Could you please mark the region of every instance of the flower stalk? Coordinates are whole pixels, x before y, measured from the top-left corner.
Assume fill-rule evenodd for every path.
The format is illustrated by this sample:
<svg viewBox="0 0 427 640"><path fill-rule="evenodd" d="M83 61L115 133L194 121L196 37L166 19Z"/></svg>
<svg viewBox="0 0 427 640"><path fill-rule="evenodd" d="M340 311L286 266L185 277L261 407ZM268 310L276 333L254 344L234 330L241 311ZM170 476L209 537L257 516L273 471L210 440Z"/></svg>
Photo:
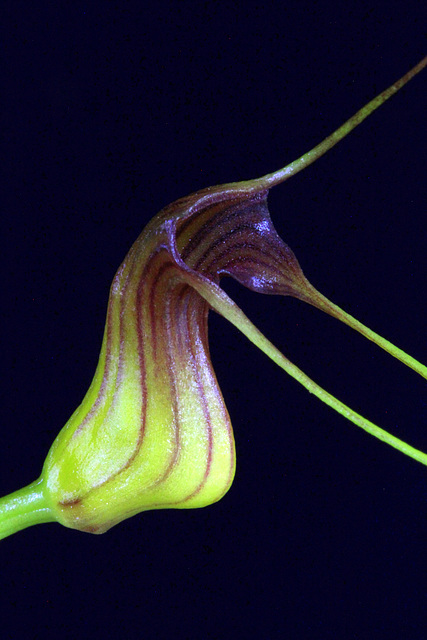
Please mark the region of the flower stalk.
<svg viewBox="0 0 427 640"><path fill-rule="evenodd" d="M43 478L39 478L38 480L23 488L7 496L0 499L0 539L4 538L23 529L33 525L51 522L55 520L52 510L48 506L44 490L45 483Z"/></svg>

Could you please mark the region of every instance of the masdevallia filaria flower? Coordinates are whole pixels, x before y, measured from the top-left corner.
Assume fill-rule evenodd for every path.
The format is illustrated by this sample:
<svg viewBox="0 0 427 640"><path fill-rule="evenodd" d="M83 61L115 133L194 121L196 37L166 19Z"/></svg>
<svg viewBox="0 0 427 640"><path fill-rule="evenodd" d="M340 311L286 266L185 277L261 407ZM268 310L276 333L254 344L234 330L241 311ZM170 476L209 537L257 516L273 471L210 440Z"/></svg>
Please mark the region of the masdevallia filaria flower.
<svg viewBox="0 0 427 640"><path fill-rule="evenodd" d="M220 278L228 275L255 292L295 296L342 320L426 378L427 368L332 304L307 281L292 250L277 236L266 205L269 190L312 163L341 139L426 65L426 58L401 79L378 96L317 147L283 169L257 179L207 188L174 202L155 216L137 239L116 274L111 287L104 337L98 367L86 396L53 443L38 481L0 500L0 538L35 523L53 521L87 532L101 533L128 517L148 509L204 507L220 499L231 486L235 470L235 448L230 418L211 363L208 342L208 315L211 308L231 322L268 356L314 394L357 425L405 453L427 465L427 457L357 414L311 380L270 343L220 287Z"/></svg>

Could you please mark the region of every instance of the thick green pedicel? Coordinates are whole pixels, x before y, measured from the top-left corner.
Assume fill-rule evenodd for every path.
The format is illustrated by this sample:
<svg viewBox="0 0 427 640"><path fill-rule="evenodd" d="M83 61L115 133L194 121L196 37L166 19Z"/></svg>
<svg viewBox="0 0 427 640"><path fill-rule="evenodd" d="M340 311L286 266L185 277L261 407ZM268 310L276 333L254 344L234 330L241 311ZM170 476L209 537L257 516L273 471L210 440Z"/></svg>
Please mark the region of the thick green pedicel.
<svg viewBox="0 0 427 640"><path fill-rule="evenodd" d="M379 95L318 146L284 168L260 178L208 188L174 202L154 217L133 245L112 282L101 354L94 379L83 401L53 443L38 481L0 500L0 539L34 524L55 521L82 531L101 533L134 514L150 509L203 507L220 499L231 485L235 470L235 451L231 422L211 363L208 342L208 313L212 308L229 320L269 357L324 402L357 425L420 462L427 464L427 455L401 441L342 404L297 368L267 340L219 286L221 276L231 276L248 288L261 293L295 296L341 320L427 379L427 368L330 302L307 281L291 249L277 235L267 209L267 191L309 165L337 143L427 64L426 58L393 85Z"/></svg>

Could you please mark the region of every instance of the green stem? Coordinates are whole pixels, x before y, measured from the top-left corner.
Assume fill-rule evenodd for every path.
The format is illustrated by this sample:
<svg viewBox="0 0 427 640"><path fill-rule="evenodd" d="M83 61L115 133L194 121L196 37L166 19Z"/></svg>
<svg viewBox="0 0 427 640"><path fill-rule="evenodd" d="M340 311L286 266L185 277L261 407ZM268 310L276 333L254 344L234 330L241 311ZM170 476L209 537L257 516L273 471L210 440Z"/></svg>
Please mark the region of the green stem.
<svg viewBox="0 0 427 640"><path fill-rule="evenodd" d="M23 488L0 499L0 540L32 525L50 522L55 520L47 504L44 494L44 480L40 477L38 480Z"/></svg>

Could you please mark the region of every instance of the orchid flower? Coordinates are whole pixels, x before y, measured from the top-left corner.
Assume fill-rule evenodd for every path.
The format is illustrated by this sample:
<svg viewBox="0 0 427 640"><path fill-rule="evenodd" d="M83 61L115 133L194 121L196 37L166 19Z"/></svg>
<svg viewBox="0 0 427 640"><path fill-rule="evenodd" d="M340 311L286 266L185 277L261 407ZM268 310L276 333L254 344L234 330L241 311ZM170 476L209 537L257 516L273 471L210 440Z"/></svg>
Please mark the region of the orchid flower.
<svg viewBox="0 0 427 640"><path fill-rule="evenodd" d="M271 359L326 404L363 429L423 464L427 464L427 455L415 449L355 412L323 389L293 364L259 331L220 286L220 278L228 275L255 292L296 297L339 319L427 379L427 368L332 303L308 282L290 248L278 236L268 213L267 198L269 190L304 169L337 143L427 65L427 57L394 84L379 95L312 150L281 169L257 179L207 188L175 201L157 214L139 236L115 275L110 291L105 331L98 365L88 393L51 446L39 480L0 500L0 539L35 523L54 521L85 532L102 533L121 521L148 509L203 507L219 500L228 490L235 474L235 447L230 419L210 360L208 340L208 313L212 309L226 318Z"/></svg>

